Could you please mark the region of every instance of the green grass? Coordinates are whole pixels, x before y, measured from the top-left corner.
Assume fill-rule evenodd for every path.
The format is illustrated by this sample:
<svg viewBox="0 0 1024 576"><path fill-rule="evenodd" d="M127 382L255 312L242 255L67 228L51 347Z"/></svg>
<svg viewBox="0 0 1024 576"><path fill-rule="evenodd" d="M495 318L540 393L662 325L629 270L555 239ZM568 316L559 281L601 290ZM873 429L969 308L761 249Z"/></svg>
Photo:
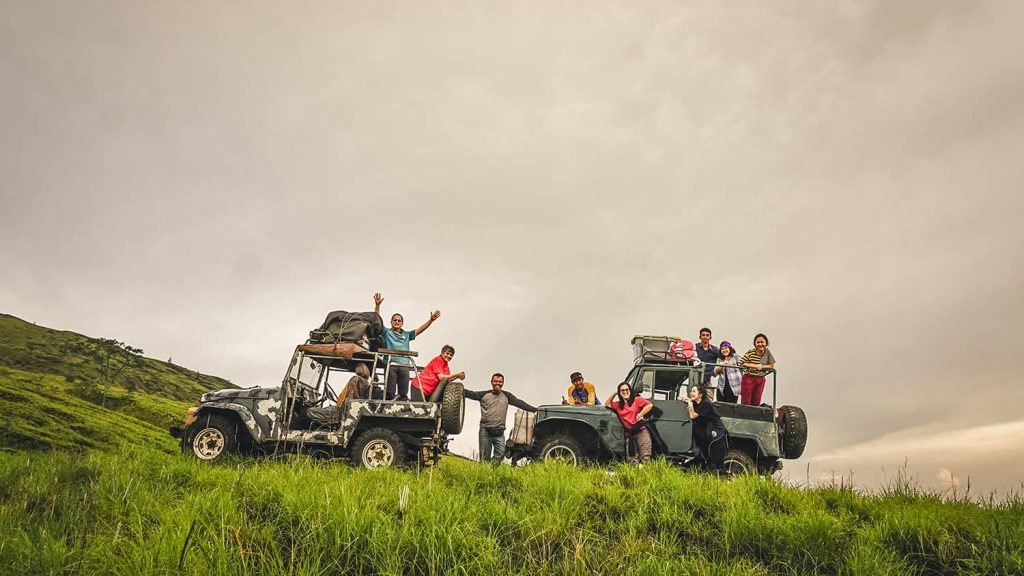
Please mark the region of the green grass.
<svg viewBox="0 0 1024 576"><path fill-rule="evenodd" d="M90 396L88 400L75 395L80 392L61 377L10 369L0 366L0 412L5 417L0 427L0 450L56 450L111 449L127 444L144 444L166 452L175 452L176 442L168 434L169 426L182 422L189 403L138 393L129 395L119 388L111 388L104 407L100 405L102 398Z"/></svg>
<svg viewBox="0 0 1024 576"><path fill-rule="evenodd" d="M227 383L209 376L199 382L179 375L194 372L147 360L154 372L146 391L130 394L115 385L104 398L90 382L99 372L86 357L44 353L48 340L69 342L87 337L41 328L0 315L0 546L3 574L595 574L834 574L841 575L1024 574L1024 500L1019 493L981 503L940 497L900 477L880 494L863 494L836 486L811 491L752 476L725 481L716 477L686 473L660 461L643 468L573 469L555 465L498 468L449 457L433 470L365 471L334 461L295 456L236 459L213 467L183 456L167 432L201 391ZM403 488L408 490L407 506L399 504Z"/></svg>
<svg viewBox="0 0 1024 576"><path fill-rule="evenodd" d="M683 473L662 462L645 467L577 470L555 465L495 468L457 459L446 459L430 473L410 470L364 471L336 461L317 461L296 455L279 460L242 459L214 467L145 447L125 446L117 450L76 455L56 452L0 456L0 564L17 574L79 573L84 574L633 574L1021 574L1024 569L1024 502L1015 496L993 505L945 501L927 493L866 495L839 489L803 490L754 476L725 482L715 477ZM410 490L407 507L399 507L403 486Z"/></svg>

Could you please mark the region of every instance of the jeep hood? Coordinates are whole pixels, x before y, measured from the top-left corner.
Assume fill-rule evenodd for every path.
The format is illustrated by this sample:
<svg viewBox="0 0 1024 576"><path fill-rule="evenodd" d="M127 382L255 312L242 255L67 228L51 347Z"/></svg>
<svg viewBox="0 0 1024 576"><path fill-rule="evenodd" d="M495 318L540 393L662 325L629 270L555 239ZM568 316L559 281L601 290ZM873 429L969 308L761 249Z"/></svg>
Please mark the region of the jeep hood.
<svg viewBox="0 0 1024 576"><path fill-rule="evenodd" d="M538 407L538 413L543 413L544 417L561 416L600 415L605 415L610 411L603 406L572 406L557 404L555 405L543 405Z"/></svg>
<svg viewBox="0 0 1024 576"><path fill-rule="evenodd" d="M276 395L279 391L279 387L269 388L254 387L245 389L224 389L208 392L201 397L200 402L204 403L230 399L265 399Z"/></svg>

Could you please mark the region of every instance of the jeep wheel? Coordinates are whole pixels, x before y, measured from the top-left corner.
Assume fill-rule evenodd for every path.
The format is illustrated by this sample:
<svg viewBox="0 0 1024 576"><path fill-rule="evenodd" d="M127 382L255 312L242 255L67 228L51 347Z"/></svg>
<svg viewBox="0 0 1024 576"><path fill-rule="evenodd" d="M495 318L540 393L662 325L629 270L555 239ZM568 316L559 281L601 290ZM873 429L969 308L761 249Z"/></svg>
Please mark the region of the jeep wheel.
<svg viewBox="0 0 1024 576"><path fill-rule="evenodd" d="M234 451L237 446L237 436L235 423L222 416L214 415L200 417L198 421L191 427L193 431L190 436L188 444L191 454L197 459L209 462L217 462L221 460L229 453Z"/></svg>
<svg viewBox="0 0 1024 576"><path fill-rule="evenodd" d="M380 469L400 465L406 458L406 447L396 433L383 428L373 428L360 435L355 441L352 449L351 458L353 464L369 469Z"/></svg>
<svg viewBox="0 0 1024 576"><path fill-rule="evenodd" d="M801 408L793 406L783 406L778 409L778 421L782 452L783 456L788 459L795 459L800 457L804 451L806 444L808 430L806 417L804 412Z"/></svg>
<svg viewBox="0 0 1024 576"><path fill-rule="evenodd" d="M728 477L733 477L744 474L757 473L757 468L753 459L745 452L737 448L733 448L728 451L723 463L723 474Z"/></svg>
<svg viewBox="0 0 1024 576"><path fill-rule="evenodd" d="M560 462L574 466L582 465L586 461L585 452L576 440L569 436L560 434L555 434L543 440L539 453L539 459L543 462Z"/></svg>
<svg viewBox="0 0 1024 576"><path fill-rule="evenodd" d="M463 396L464 386L461 382L449 382L445 388L442 399L441 408L441 428L448 434L454 435L460 433L463 427L465 411L465 401Z"/></svg>

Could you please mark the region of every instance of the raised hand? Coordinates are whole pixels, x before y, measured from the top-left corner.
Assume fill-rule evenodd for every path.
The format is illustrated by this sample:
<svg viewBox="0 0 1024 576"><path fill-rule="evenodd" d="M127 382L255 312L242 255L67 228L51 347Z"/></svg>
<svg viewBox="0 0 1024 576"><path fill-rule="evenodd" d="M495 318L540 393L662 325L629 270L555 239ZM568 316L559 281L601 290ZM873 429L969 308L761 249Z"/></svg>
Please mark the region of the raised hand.
<svg viewBox="0 0 1024 576"><path fill-rule="evenodd" d="M378 292L373 295L373 300L374 298L375 305L380 306L383 300L382 294Z"/></svg>
<svg viewBox="0 0 1024 576"><path fill-rule="evenodd" d="M431 321L435 321L441 316L441 312L438 310L434 311L432 311L430 315L430 319Z"/></svg>

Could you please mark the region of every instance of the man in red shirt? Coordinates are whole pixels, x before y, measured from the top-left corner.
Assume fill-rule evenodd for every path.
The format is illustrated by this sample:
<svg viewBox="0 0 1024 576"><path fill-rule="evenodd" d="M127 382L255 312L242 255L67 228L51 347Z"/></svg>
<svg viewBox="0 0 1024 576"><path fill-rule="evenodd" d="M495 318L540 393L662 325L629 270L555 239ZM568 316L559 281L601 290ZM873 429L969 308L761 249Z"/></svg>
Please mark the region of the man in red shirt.
<svg viewBox="0 0 1024 576"><path fill-rule="evenodd" d="M441 350L441 354L430 361L423 371L419 373L412 383L413 389L413 399L423 401L429 398L442 381L446 382L459 379L465 379L465 372L459 372L451 375L449 363L454 356L455 350L451 345L444 345Z"/></svg>

